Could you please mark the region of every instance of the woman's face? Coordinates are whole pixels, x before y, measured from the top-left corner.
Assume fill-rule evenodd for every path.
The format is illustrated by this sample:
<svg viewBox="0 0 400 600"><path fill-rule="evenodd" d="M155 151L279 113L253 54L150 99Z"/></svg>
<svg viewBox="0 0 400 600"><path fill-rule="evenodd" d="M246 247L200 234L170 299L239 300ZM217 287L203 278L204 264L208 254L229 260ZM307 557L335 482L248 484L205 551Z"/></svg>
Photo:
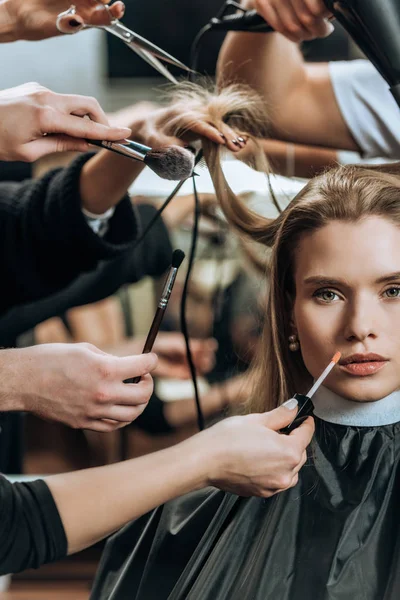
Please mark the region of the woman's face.
<svg viewBox="0 0 400 600"><path fill-rule="evenodd" d="M303 360L308 370L314 378L318 377L337 350L342 354L341 360L328 377L324 385L341 396L358 401L372 401L382 398L400 388L400 228L385 218L372 216L355 223L333 221L319 230L303 237L295 254L295 273L296 295L293 314L294 325L298 335Z"/></svg>

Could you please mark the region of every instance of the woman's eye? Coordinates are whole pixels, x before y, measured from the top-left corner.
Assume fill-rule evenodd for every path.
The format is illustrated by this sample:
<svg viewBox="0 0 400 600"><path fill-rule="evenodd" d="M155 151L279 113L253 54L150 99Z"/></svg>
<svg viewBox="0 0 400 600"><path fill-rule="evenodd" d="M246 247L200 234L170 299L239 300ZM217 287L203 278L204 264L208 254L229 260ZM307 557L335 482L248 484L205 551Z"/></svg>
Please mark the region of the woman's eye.
<svg viewBox="0 0 400 600"><path fill-rule="evenodd" d="M314 293L314 296L318 298L324 302L327 303L333 302L339 298L338 294L334 292L331 290L319 290Z"/></svg>
<svg viewBox="0 0 400 600"><path fill-rule="evenodd" d="M389 298L400 298L400 287L392 287L386 290L385 290L384 294Z"/></svg>

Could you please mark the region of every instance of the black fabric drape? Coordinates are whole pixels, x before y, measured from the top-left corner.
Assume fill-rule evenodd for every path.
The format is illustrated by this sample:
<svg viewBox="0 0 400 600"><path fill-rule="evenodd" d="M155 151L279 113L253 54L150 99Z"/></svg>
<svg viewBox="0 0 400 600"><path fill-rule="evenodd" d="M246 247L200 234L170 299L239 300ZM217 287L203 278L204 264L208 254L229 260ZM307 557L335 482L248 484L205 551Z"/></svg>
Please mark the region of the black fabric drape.
<svg viewBox="0 0 400 600"><path fill-rule="evenodd" d="M298 486L269 499L239 497L212 489L195 492L171 502L123 528L108 541L93 588L91 600L390 600L398 600L400 596L400 475L399 471L400 423L381 427L350 427L330 424L316 419L316 433L308 462L301 471Z"/></svg>

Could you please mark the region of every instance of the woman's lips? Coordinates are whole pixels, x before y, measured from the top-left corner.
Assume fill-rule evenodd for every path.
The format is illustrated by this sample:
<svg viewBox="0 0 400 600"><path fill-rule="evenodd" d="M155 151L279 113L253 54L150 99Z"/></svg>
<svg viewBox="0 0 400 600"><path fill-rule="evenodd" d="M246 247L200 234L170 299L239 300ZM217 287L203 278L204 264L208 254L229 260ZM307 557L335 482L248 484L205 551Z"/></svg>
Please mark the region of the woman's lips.
<svg viewBox="0 0 400 600"><path fill-rule="evenodd" d="M340 368L351 375L364 377L365 376L372 375L380 370L387 364L388 360L373 360L375 361L359 362L352 362L344 365L340 365Z"/></svg>
<svg viewBox="0 0 400 600"><path fill-rule="evenodd" d="M339 367L348 374L359 377L371 376L378 372L387 364L388 360L386 357L370 352L368 353L356 353L345 357L344 355L339 362Z"/></svg>

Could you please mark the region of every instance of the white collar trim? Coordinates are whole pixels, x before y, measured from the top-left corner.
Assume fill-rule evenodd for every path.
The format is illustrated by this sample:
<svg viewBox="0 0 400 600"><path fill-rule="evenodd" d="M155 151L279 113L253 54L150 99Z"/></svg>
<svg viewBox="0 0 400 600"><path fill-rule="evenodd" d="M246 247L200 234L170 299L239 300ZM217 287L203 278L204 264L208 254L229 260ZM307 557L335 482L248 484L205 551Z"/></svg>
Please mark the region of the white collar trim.
<svg viewBox="0 0 400 600"><path fill-rule="evenodd" d="M314 414L322 420L337 424L352 426L380 426L392 424L400 421L400 391L396 391L384 398L373 402L359 402L346 399L336 394L322 385L311 399L314 405Z"/></svg>

